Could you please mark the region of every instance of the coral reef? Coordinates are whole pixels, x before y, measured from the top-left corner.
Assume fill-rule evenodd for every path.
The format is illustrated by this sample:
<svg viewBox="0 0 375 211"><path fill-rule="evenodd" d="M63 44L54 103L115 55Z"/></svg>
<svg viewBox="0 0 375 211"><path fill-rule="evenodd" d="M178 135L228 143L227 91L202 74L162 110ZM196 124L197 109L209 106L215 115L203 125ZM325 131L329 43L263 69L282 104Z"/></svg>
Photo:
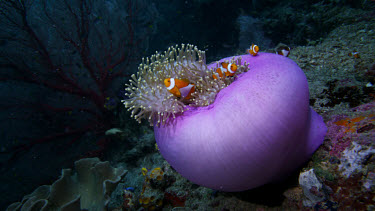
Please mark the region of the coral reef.
<svg viewBox="0 0 375 211"><path fill-rule="evenodd" d="M345 93L338 90L351 90L350 86L358 87L361 93L367 83L372 81L371 75L373 59L369 53L375 47L373 27L374 23L362 22L350 25L343 25L337 28L324 39L306 46L292 48L289 58L297 62L305 72L310 85L310 103L323 115L328 128L327 136L323 144L314 155L310 161L301 172L314 172L315 183L310 186L309 192L305 195L304 190L298 182L298 172L289 178L295 182L282 181L288 185L279 189L277 185L269 189L264 187L254 190L233 194L218 192L214 194L212 190L192 184L175 172L166 173L174 176L175 182L167 188L174 193L184 190L188 190L185 205L186 209L219 210L271 209L326 210L348 209L349 206L358 209L373 209L374 171L374 157L372 153L374 136L374 102L355 107L356 105L372 101L373 87L369 87L368 95L352 92L341 98L329 98L329 96L335 97L336 93ZM352 162L356 167L348 177L342 173L347 172L346 165L341 164L349 161L346 155L348 151L354 156ZM361 46L359 59L348 56L348 53L357 46ZM309 193L318 197L319 201L308 200ZM263 195L261 200L254 196ZM286 198L278 199L278 194ZM332 94L325 95L330 89ZM246 194L254 197L245 198ZM329 107L331 101L334 107ZM364 151L367 156L362 157ZM310 202L304 205L305 200ZM270 194L276 192L275 196ZM179 195L184 197L184 193Z"/></svg>
<svg viewBox="0 0 375 211"><path fill-rule="evenodd" d="M162 208L167 209L176 208L190 210L230 210L263 209L278 210L282 209L311 210L333 210L354 208L359 210L372 209L375 176L374 167L374 154L371 149L375 147L373 142L375 129L367 125L373 125L374 118L372 114L375 113L375 102L342 111L340 114L326 114L328 131L327 136L323 144L317 151L309 162L300 172L290 176L288 180L284 180L279 184L262 187L248 191L237 193L225 193L198 186L188 181L171 168L160 156L155 156L151 159L143 159L137 166L155 166L147 169L155 169L158 165L163 172L164 179L170 178L167 186L147 186L148 192L156 195L148 195L163 199ZM144 184L145 178L138 167L130 171L137 172L139 178L137 187L133 197L134 209L138 209L142 207L138 201ZM348 166L342 164L349 161L346 155L353 155L352 164ZM349 177L342 173L352 169L354 163L356 167ZM127 186L137 186L127 179ZM305 179L298 180L299 175ZM147 171L149 175L153 171ZM365 154L368 156L360 156Z"/></svg>
<svg viewBox="0 0 375 211"><path fill-rule="evenodd" d="M274 3L266 5L260 10L256 10L253 14L255 16L260 17L264 27L265 36L271 39L276 43L288 40L288 44L299 45L305 45L324 38L327 34L329 32L342 24L352 23L354 21L359 21L365 17L371 15L371 10L374 9L375 5L368 1L363 1L362 9L355 8L348 2L356 2L358 3L362 1L340 1L335 3L331 1L314 1L314 3L302 1L292 3L287 0L283 0L281 1L274 1Z"/></svg>
<svg viewBox="0 0 375 211"><path fill-rule="evenodd" d="M114 168L110 166L109 162L102 162L97 158L86 158L75 162L76 174L70 169L66 169L62 170L62 177L51 185L44 185L39 187L32 193L24 197L21 202L17 202L10 205L7 209L8 211L27 210L43 210L47 211L60 210L80 210L85 209L95 211L95 210L100 211L104 210L110 199L110 195L125 174L128 172L122 168Z"/></svg>
<svg viewBox="0 0 375 211"><path fill-rule="evenodd" d="M94 1L90 8L87 0L80 1L81 7L73 1L1 1L0 15L7 15L21 25L24 20L14 13L8 13L3 5L24 5L16 8L26 16L26 27L19 28L8 35L7 25L0 34L0 50L11 49L21 52L26 52L25 56L14 56L1 51L0 68L20 71L10 82L7 75L0 75L1 89L6 94L0 108L10 114L3 123L6 127L0 135L6 142L2 142L0 152L5 161L14 152L18 160L25 164L11 169L8 162L1 162L3 201L8 201L14 194L22 195L31 190L30 185L49 184L56 179L51 176L51 166L59 171L63 158L68 164L80 149L88 153L84 155L103 155L113 163L121 163L128 171L109 197L105 196L94 206L101 207L105 203L108 210L337 210L374 210L375 186L375 131L375 66L373 54L375 48L374 1L320 0L293 2L289 0L254 0L248 4L230 1L176 1L162 0L155 4L147 0L136 1L130 0L123 4L116 0ZM221 192L200 186L185 179L159 155L166 150L161 144L159 152L151 127L137 125L117 102L124 95L115 96L114 83L108 82L108 89L102 94L100 89L96 89L95 80L86 70L88 66L94 67L97 77L105 78L118 72L133 69L132 62L139 54L147 55L151 52L181 42L193 43L209 53L201 57L211 61L230 55L244 53L244 47L255 41L261 47L261 51L275 52L264 48L270 41L263 37L271 38L274 43L283 42L291 47L290 58L296 62L306 74L309 85L310 104L323 118L328 128L328 132L323 143L308 162L285 178L277 174L274 183L250 190L236 193ZM191 61L196 67L212 71L207 64L200 66L200 52L193 47L185 46L171 56L172 50L162 53L148 64L146 59L142 68L147 69L146 76L135 75L131 78L129 96L124 97L137 120L146 119L151 123L168 123L167 119L177 118L201 107L209 105L207 111L212 110L215 97L240 78L231 78L205 89L206 81L200 84L197 78L198 89L191 100L179 100L157 91L138 96L142 92L153 86L153 78L157 72L146 66L161 67L169 61L175 60L174 66L163 66L177 70L174 76L195 77L181 74L188 65L180 60ZM68 198L63 198L61 192L52 192L52 186L43 185L19 202L10 206L37 209L52 203L64 208L81 210L77 187L65 188ZM20 136L8 136L6 128L18 119L32 121L22 124L23 128L43 119L47 126L55 126L46 134L43 128L30 136L25 136L26 129L15 127ZM82 97L68 82L63 85L75 93L61 91L60 83L64 74L78 79L75 84L94 91ZM78 176L69 170L64 170L62 178L54 183L57 187L68 181L78 181ZM76 41L82 49L77 51L71 50L71 43L59 41L59 34ZM77 13L78 21L89 22L89 34L85 24L76 25L78 30L73 31L71 13ZM31 48L18 47L10 48L16 40L31 41ZM235 105L225 110L225 119L230 119L241 106ZM234 124L216 120L212 127L226 126L221 131L229 131ZM152 105L154 94L165 100L167 109L157 107L158 102ZM23 39L31 27L41 40ZM113 68L106 69L120 59L123 52L130 59ZM50 74L44 71L49 64L47 52L54 62ZM64 6L61 2L71 5L73 10L69 12L60 12ZM125 42L123 38L130 39L144 38L147 42ZM216 160L223 160L227 154L217 150ZM190 124L183 136L189 136L195 126ZM93 52L92 57L84 57L88 45ZM186 141L182 151L196 142ZM39 167L25 163L37 159ZM87 42L87 37L94 36L100 40ZM87 121L96 127L80 127ZM51 158L51 154L65 154L57 159ZM124 30L134 32L133 36L125 36ZM46 43L46 51L39 48L41 43ZM43 13L49 15L56 24L50 22ZM1 18L0 25L5 26L7 19ZM199 154L199 150L190 153L193 157ZM59 140L72 140L67 145ZM39 86L35 78L47 86ZM268 121L266 127L274 123L273 119ZM200 99L199 92L208 94ZM134 27L133 23L141 23L141 27ZM232 147L240 144L234 139ZM226 171L224 167L215 177ZM46 7L36 5L47 2ZM91 96L100 95L97 101ZM267 169L260 173L267 176ZM150 111L148 106L158 108ZM85 12L91 9L89 17ZM160 88L164 85L157 80ZM4 38L4 33L12 39ZM161 13L155 11L156 6Z"/></svg>
<svg viewBox="0 0 375 211"><path fill-rule="evenodd" d="M373 30L375 24L371 22L362 22L358 23L353 23L338 27L329 33L328 37L320 42L313 45L293 48L290 56L306 73L310 86L310 93L311 105L320 113L326 112L339 114L351 107L355 107L361 104L368 103L374 100L375 87L365 87L368 83L373 81L373 76L371 76L371 64L374 62L372 54L375 44L375 31ZM361 55L360 59L347 55L356 49Z"/></svg>
<svg viewBox="0 0 375 211"><path fill-rule="evenodd" d="M319 203L310 203L310 207L318 208L322 208L326 206L341 209L356 209L360 210L373 209L373 201L374 195L372 182L374 177L375 164L374 156L375 152L374 148L375 144L373 141L375 136L375 131L373 127L375 108L375 102L371 102L345 111L341 114L335 115L331 115L327 121L328 131L326 138L321 148L316 152L308 166L314 169L314 171L322 186L315 190L324 190L320 193L325 195L326 199Z"/></svg>
<svg viewBox="0 0 375 211"><path fill-rule="evenodd" d="M143 161L143 164L151 165L158 165L154 162L160 163L161 167L155 167L150 170L146 168L141 169L137 168L132 169L126 177L127 182L119 184L113 195L115 196L109 206L110 209L124 209L135 210L139 209L154 210L159 210L162 208L179 206L183 204L187 198L186 194L182 197L181 192L176 192L177 188L172 188L176 186L176 176L181 181L188 182L180 177L177 172L173 171L170 167L160 156L152 157L153 161Z"/></svg>
<svg viewBox="0 0 375 211"><path fill-rule="evenodd" d="M158 208L162 206L163 202L163 189L164 177L164 173L163 171L160 167L156 167L149 172L143 168L142 171L143 176L144 174L145 180L142 189L142 190L138 199L140 206L149 210L153 210Z"/></svg>

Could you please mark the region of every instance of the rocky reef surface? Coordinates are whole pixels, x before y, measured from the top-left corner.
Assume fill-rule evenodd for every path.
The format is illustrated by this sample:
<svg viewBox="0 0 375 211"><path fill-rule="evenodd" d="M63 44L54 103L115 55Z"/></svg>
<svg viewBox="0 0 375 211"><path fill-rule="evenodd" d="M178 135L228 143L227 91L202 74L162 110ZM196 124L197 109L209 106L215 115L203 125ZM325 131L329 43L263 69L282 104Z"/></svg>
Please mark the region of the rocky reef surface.
<svg viewBox="0 0 375 211"><path fill-rule="evenodd" d="M128 129L118 129L110 131L106 134L113 137L112 148L105 157L117 166L122 166L127 172L112 193L106 207L110 210L278 210L282 209L325 210L344 210L348 209L363 210L375 210L375 108L375 23L357 20L352 23L340 26L335 29L323 39L309 43L309 45L292 48L289 58L295 61L303 70L308 78L310 91L310 105L323 117L328 129L326 139L310 160L294 173L287 178L280 178L280 181L247 191L235 193L220 192L193 184L182 177L162 158L155 143L152 129L147 126L131 125L124 123ZM359 52L359 57L349 56L354 52ZM122 122L130 122L125 117ZM132 127L139 132L134 134Z"/></svg>
<svg viewBox="0 0 375 211"><path fill-rule="evenodd" d="M125 182L118 186L112 197L109 209L118 210L125 209L134 210L142 209L151 210L247 210L251 209L264 210L294 209L313 210L336 210L354 208L360 210L369 210L374 209L375 192L375 156L375 100L375 65L374 61L375 37L375 23L363 22L358 21L348 25L343 25L333 30L326 38L310 44L293 48L289 57L296 62L304 71L308 78L310 89L310 105L322 115L328 127L328 132L323 144L315 153L311 160L287 178L281 178L278 182L247 191L235 193L220 192L195 185L183 178L166 163L154 147L154 140L151 129L143 126L142 147L147 150L148 155L139 157L132 165L127 164L129 172L125 178ZM127 161L128 154L119 154L114 151L111 155L111 159L119 161ZM359 57L350 56L354 51L359 53ZM156 170L161 176L157 177L152 173ZM132 192L126 191L128 187L135 188ZM148 170L143 173L142 168ZM131 150L134 156L135 151Z"/></svg>
<svg viewBox="0 0 375 211"><path fill-rule="evenodd" d="M187 209L209 210L280 209L332 210L353 208L360 209L374 209L375 173L374 157L375 151L375 99L375 68L374 57L375 41L375 24L367 22L354 22L353 24L341 26L335 29L324 39L306 46L292 48L290 56L304 71L308 78L310 89L310 105L323 116L328 128L328 133L323 144L316 152L310 161L288 178L279 183L271 184L255 189L238 193L224 193L197 186L181 177L166 163L162 161L160 156L156 156L153 164L144 160L141 166L155 167L159 166L165 170L165 186L147 186L150 190L159 188L160 192L154 191L156 200L160 194L164 194L163 204L158 207L162 208L183 207ZM149 209L149 204L139 203L133 208L143 207ZM359 58L348 55L355 51L360 54ZM153 202L149 201L151 208L158 208Z"/></svg>

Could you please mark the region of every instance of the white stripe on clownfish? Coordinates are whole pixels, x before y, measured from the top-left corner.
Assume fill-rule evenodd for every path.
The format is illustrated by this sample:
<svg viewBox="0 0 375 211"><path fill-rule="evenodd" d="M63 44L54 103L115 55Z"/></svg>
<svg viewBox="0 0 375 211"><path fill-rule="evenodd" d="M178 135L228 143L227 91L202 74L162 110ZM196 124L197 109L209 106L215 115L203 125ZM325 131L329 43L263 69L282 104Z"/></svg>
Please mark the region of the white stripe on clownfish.
<svg viewBox="0 0 375 211"><path fill-rule="evenodd" d="M175 87L175 82L174 78L170 78L170 85L166 88L169 90L170 90Z"/></svg>
<svg viewBox="0 0 375 211"><path fill-rule="evenodd" d="M226 70L232 74L235 73L231 70L232 64L233 63L229 63L228 66L228 68Z"/></svg>

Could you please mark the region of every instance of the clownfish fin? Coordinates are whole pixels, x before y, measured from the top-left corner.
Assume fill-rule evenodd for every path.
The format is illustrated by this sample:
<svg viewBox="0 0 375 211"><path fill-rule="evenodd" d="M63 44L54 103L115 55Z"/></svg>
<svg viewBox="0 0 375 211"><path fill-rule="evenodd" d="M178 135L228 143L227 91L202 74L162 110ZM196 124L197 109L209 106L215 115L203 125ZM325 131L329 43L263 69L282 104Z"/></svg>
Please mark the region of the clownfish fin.
<svg viewBox="0 0 375 211"><path fill-rule="evenodd" d="M187 79L180 79L180 80L185 82L185 83L189 84L191 82Z"/></svg>
<svg viewBox="0 0 375 211"><path fill-rule="evenodd" d="M220 77L218 73L215 73L212 75L214 79L218 79Z"/></svg>
<svg viewBox="0 0 375 211"><path fill-rule="evenodd" d="M224 62L222 62L221 65L224 69L227 69L228 65L228 63Z"/></svg>
<svg viewBox="0 0 375 211"><path fill-rule="evenodd" d="M179 89L179 90L181 94L181 99L190 99L191 95L191 93L195 91L195 89L194 84L190 84L186 86Z"/></svg>

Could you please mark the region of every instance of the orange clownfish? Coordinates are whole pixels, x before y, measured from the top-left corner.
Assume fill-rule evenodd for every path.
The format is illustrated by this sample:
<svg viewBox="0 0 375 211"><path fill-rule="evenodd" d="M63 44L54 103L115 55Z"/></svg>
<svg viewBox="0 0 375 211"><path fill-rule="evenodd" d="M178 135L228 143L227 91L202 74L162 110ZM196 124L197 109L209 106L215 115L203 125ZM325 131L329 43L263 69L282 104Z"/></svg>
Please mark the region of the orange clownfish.
<svg viewBox="0 0 375 211"><path fill-rule="evenodd" d="M253 43L247 51L253 56L256 56L259 50L259 47L256 45L254 44Z"/></svg>
<svg viewBox="0 0 375 211"><path fill-rule="evenodd" d="M279 49L280 50L276 51L276 54L281 55L287 57L288 57L288 56L290 52L290 48L289 47L285 47L287 48Z"/></svg>
<svg viewBox="0 0 375 211"><path fill-rule="evenodd" d="M290 52L290 47L289 47L286 45L282 43L280 43L276 46L275 50L276 54L281 55L287 57L288 57L288 56Z"/></svg>
<svg viewBox="0 0 375 211"><path fill-rule="evenodd" d="M218 69L217 67L216 73L213 74L213 78L216 79L226 77L234 76L235 73L237 69L237 65L232 63L230 63L222 62L220 67Z"/></svg>
<svg viewBox="0 0 375 211"><path fill-rule="evenodd" d="M191 92L192 94L195 90L195 86L192 82L191 84L188 79L182 79L168 78L164 80L164 83L170 93L171 93L175 96L182 99L190 99L191 97Z"/></svg>

